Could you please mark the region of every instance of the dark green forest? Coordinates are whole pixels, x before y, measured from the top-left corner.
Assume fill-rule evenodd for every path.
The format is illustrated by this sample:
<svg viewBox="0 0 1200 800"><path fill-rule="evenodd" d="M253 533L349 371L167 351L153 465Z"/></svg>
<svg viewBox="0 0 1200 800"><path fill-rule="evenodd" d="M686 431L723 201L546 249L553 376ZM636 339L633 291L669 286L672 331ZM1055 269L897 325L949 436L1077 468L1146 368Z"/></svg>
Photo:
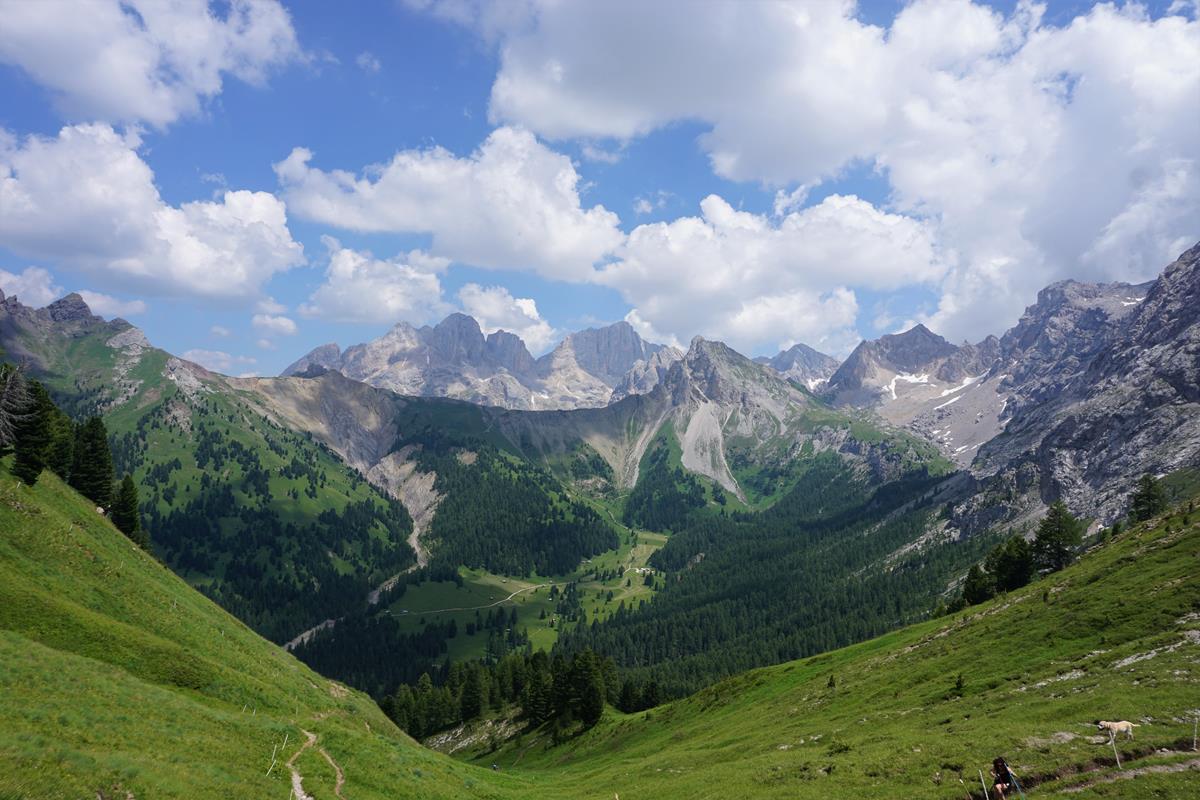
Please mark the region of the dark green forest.
<svg viewBox="0 0 1200 800"><path fill-rule="evenodd" d="M898 554L903 545L914 540L939 511L927 495L938 480L921 469L877 488L868 484L834 454L814 456L794 488L774 507L758 514L696 515L651 560L652 565L667 572L665 587L650 604L620 609L610 620L563 631L557 647L564 654L589 649L613 658L627 679L644 685L654 681L666 697L684 695L736 672L822 652L874 636L927 615L955 570L980 557L994 540L983 537L965 543Z"/></svg>
<svg viewBox="0 0 1200 800"><path fill-rule="evenodd" d="M415 454L420 471L436 473L435 491L444 496L427 536L433 562L442 565L480 567L496 573L512 575L552 575L570 572L585 558L618 546L616 531L590 507L567 497L558 481L546 470L503 452L483 440L449 436L433 431L405 439L402 444L420 444Z"/></svg>

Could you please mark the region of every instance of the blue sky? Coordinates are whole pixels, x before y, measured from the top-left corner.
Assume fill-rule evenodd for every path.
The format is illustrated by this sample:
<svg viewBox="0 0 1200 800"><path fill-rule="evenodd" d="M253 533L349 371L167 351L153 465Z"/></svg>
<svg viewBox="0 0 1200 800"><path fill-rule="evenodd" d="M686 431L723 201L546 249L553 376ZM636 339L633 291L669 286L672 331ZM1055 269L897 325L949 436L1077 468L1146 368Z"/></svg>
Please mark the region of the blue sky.
<svg viewBox="0 0 1200 800"><path fill-rule="evenodd" d="M160 346L228 372L274 373L316 344L363 342L402 320L424 325L457 308L524 336L537 354L569 330L629 318L647 337L684 344L694 334L723 339L749 354L768 354L799 340L841 356L857 341L922 321L951 338L976 340L1012 324L1040 287L1059 278L1139 281L1158 273L1180 243L1200 237L1197 26L1191 2L1096 7L1088 3L867 2L858 5L735 3L480 4L469 0L421 0L354 3L218 4L170 19L138 4L18 3L0 5L0 218L0 288L37 303L60 291L88 291L101 312L122 312Z"/></svg>

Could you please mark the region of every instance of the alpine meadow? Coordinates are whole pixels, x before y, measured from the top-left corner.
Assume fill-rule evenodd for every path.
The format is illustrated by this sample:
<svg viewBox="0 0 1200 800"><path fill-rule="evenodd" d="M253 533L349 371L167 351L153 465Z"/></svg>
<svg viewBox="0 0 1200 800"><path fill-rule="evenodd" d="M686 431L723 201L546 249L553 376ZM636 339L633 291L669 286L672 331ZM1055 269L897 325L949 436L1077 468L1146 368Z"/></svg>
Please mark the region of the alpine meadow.
<svg viewBox="0 0 1200 800"><path fill-rule="evenodd" d="M568 800L1182 798L1200 795L1200 5L1190 1L1127 3L1009 0L612 0L375 0L350 6L280 0L0 0L0 800L211 798Z"/></svg>

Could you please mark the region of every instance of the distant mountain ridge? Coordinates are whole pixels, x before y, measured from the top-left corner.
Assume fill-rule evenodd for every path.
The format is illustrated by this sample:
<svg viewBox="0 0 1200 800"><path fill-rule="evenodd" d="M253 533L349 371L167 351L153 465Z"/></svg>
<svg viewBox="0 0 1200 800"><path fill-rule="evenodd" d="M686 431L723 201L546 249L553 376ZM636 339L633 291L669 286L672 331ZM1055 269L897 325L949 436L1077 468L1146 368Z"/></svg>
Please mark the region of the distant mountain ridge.
<svg viewBox="0 0 1200 800"><path fill-rule="evenodd" d="M314 366L337 370L345 376L406 395L444 397L506 408L533 410L555 410L602 406L614 399L614 389L624 387L618 397L651 390L661 375L655 368L681 355L677 350L643 340L626 321L569 334L552 351L535 360L519 336L502 330L484 336L475 318L456 312L434 326L415 327L401 321L380 338L342 350L335 343L319 346L286 368L281 376L301 375Z"/></svg>

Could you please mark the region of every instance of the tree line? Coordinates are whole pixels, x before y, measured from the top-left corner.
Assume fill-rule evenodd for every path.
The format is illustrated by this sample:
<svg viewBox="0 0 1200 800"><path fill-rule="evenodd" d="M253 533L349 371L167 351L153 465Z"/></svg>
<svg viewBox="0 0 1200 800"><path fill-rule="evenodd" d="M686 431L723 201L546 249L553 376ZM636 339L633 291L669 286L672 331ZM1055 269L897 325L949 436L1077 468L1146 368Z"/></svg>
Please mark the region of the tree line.
<svg viewBox="0 0 1200 800"><path fill-rule="evenodd" d="M115 526L141 547L149 548L149 537L141 525L137 487L129 473L116 482L108 435L103 419L94 415L81 422L75 422L57 406L41 383L25 376L21 367L0 363L0 457L12 453L14 457L10 472L25 484L34 485L44 470L48 469L60 477L107 514Z"/></svg>
<svg viewBox="0 0 1200 800"><path fill-rule="evenodd" d="M1061 500L1053 503L1039 524L1032 542L1019 535L1013 535L989 552L983 562L972 565L963 582L961 593L945 610L951 612L984 602L1001 593L1009 592L1027 585L1038 575L1059 571L1075 561L1082 543L1086 524L1071 513ZM1160 481L1150 474L1144 474L1131 492L1128 519L1132 523L1148 521L1167 510L1166 493ZM1107 533L1114 536L1122 530L1122 522L1118 520Z"/></svg>

